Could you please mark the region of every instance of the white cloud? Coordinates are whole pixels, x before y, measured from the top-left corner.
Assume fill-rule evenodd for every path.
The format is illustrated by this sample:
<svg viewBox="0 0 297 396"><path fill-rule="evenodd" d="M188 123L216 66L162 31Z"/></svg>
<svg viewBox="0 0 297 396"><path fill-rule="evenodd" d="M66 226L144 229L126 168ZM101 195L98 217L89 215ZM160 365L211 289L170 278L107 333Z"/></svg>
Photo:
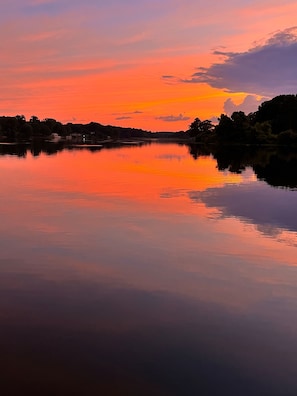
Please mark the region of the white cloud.
<svg viewBox="0 0 297 396"><path fill-rule="evenodd" d="M241 103L237 104L233 102L232 98L229 98L225 101L224 106L224 110L227 115L231 115L233 112L238 111L242 111L248 114L257 110L260 104L266 100L267 100L271 99L266 97L262 97L259 99L254 95L247 95Z"/></svg>

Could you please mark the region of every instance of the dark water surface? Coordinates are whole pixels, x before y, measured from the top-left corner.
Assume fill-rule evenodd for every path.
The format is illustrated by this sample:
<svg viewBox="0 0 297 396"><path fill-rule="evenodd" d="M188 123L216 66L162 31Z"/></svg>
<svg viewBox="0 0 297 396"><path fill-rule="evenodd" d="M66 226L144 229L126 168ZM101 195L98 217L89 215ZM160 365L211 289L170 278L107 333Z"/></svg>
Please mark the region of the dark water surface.
<svg viewBox="0 0 297 396"><path fill-rule="evenodd" d="M278 188L258 179L252 168L248 166L240 173L218 170L218 161L209 156L191 156L186 146L171 144L153 144L140 147L126 147L94 152L86 150L65 150L52 155L0 155L1 208L0 310L0 390L2 395L157 395L164 396L244 395L297 396L297 191L293 188Z"/></svg>

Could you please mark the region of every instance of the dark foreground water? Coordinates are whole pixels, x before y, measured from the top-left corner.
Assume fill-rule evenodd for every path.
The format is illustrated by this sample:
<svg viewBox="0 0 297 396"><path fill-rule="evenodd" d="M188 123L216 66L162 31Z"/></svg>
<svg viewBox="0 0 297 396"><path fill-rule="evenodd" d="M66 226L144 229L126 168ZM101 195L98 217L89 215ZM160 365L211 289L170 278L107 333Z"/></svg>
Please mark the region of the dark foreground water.
<svg viewBox="0 0 297 396"><path fill-rule="evenodd" d="M87 150L65 150L52 155L43 153L15 152L6 148L0 158L1 195L0 200L0 352L0 395L110 395L153 396L237 395L297 396L297 192L294 188L294 177L287 181L290 170L280 172L274 161L285 161L264 154L254 167L244 167L235 159L231 165L222 154L217 158L202 156L185 146L152 144L141 147L126 147L92 152Z"/></svg>

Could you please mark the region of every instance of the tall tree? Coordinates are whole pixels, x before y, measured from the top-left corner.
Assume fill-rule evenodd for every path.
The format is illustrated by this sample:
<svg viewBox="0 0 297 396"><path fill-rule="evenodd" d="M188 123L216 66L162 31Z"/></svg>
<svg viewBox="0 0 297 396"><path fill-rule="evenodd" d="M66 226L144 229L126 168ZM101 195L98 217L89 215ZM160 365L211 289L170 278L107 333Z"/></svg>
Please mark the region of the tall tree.
<svg viewBox="0 0 297 396"><path fill-rule="evenodd" d="M202 141L206 139L213 130L213 124L208 120L201 121L199 118L195 118L195 120L189 125L189 129L188 132L190 136L195 138L198 141Z"/></svg>

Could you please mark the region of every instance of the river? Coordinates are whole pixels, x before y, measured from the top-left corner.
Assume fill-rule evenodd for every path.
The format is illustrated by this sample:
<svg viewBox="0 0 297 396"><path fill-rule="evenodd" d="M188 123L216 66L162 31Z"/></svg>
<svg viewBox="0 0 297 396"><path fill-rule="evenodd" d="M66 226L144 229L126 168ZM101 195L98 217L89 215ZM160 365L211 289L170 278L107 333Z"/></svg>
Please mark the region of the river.
<svg viewBox="0 0 297 396"><path fill-rule="evenodd" d="M264 153L254 167L247 160L230 164L224 155L207 155L185 145L152 143L139 146L105 147L92 150L86 148L42 151L2 148L0 159L1 205L0 311L1 375L0 388L2 395L116 395L143 396L250 395L289 396L297 395L297 193L294 178L288 182L289 168L280 173L272 167L276 160Z"/></svg>

